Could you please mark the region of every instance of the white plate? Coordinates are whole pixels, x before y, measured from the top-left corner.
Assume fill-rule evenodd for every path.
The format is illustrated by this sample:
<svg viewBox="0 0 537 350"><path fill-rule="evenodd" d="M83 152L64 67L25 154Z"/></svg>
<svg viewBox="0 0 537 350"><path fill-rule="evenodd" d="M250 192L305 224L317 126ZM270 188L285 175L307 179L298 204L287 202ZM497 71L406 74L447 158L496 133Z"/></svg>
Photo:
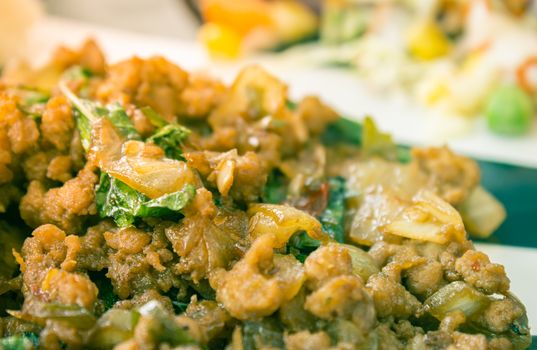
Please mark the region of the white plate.
<svg viewBox="0 0 537 350"><path fill-rule="evenodd" d="M352 76L339 71L328 70L300 71L287 69L270 58L263 58L259 60L289 84L293 96L297 97L310 93L316 93L349 117L359 117L369 113L374 116L382 128L393 133L398 141L414 144L429 143L425 127L423 111L410 105L402 99L394 96L383 98L370 94L359 80ZM37 25L32 36L33 53L40 53L31 57L35 61L41 61L59 44L79 45L82 40L88 36L94 37L103 48L109 61L115 61L135 55L146 57L153 55L161 55L188 69L207 70L225 80L230 80L238 69L238 65L216 65L211 63L200 46L196 43L128 33L58 19L48 18ZM489 254L491 260L503 264L511 281L511 289L526 305L530 324L535 333L537 329L537 300L534 296L537 285L537 249L520 248L487 244L477 244L478 248ZM517 139L497 139L483 130L467 138L450 141L450 146L460 152L480 158L508 162L537 168L537 130L533 131L532 137Z"/></svg>

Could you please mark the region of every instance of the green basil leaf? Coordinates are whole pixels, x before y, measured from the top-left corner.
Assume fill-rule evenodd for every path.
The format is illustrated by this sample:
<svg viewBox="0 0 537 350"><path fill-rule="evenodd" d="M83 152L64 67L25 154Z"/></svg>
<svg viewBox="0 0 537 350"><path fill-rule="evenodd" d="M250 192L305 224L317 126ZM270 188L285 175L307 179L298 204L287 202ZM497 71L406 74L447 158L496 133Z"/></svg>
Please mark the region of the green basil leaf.
<svg viewBox="0 0 537 350"><path fill-rule="evenodd" d="M129 140L142 140L134 125L128 116L124 108L117 104L113 104L104 108L96 106L95 108L98 114L103 117L107 118L114 126L119 133L125 138Z"/></svg>
<svg viewBox="0 0 537 350"><path fill-rule="evenodd" d="M0 339L0 349L7 350L31 350L37 348L37 344L34 344L31 338L24 335L15 335L17 336L12 336Z"/></svg>
<svg viewBox="0 0 537 350"><path fill-rule="evenodd" d="M161 115L152 108L148 106L144 106L140 110L156 128L161 128L167 125L168 123Z"/></svg>
<svg viewBox="0 0 537 350"><path fill-rule="evenodd" d="M187 128L180 125L174 124L169 124L159 129L159 130L147 140L150 142L152 142L162 148L168 158L179 160L185 160L182 156L182 152L181 145L184 140L188 137L191 131Z"/></svg>
<svg viewBox="0 0 537 350"><path fill-rule="evenodd" d="M348 144L357 146L361 145L362 141L362 126L360 123L344 118L340 118L336 121L328 125L322 137L323 143L327 145Z"/></svg>
<svg viewBox="0 0 537 350"><path fill-rule="evenodd" d="M328 203L326 208L320 216L319 219L323 227L323 231L327 233L332 238L341 243L344 242L344 238L345 234L344 229L344 218L346 207L346 188L345 179L341 177L334 177L329 179L329 190Z"/></svg>
<svg viewBox="0 0 537 350"><path fill-rule="evenodd" d="M264 187L262 195L262 199L264 203L279 204L285 201L287 197L288 186L286 181L286 177L279 171L275 170L270 173L267 182Z"/></svg>
<svg viewBox="0 0 537 350"><path fill-rule="evenodd" d="M102 172L100 182L96 189L96 200L98 211L101 217L112 217L119 227L125 227L133 224L136 218L151 217L160 217L176 213L183 209L195 195L195 187L189 184L179 191L165 195L155 199L151 199L119 180L105 173Z"/></svg>
<svg viewBox="0 0 537 350"><path fill-rule="evenodd" d="M64 81L59 84L61 91L75 107L74 111L77 125L81 138L82 145L87 152L91 143L91 136L92 126L98 119L103 117L109 120L120 134L127 139L142 140L130 119L123 108L119 104L115 104L104 107L98 103L88 100L80 98L73 93L67 86Z"/></svg>

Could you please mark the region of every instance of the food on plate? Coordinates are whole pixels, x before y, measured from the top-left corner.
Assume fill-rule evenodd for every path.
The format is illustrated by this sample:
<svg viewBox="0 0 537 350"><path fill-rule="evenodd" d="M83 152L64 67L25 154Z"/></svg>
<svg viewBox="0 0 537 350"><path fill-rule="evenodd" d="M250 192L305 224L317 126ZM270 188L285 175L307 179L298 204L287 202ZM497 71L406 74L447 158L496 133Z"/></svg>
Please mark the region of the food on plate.
<svg viewBox="0 0 537 350"><path fill-rule="evenodd" d="M479 169L474 161L444 148L400 148L367 117L361 124L339 117L336 112L313 95L290 102L285 84L257 65L244 68L230 86L205 76L186 72L163 57L136 58L109 65L95 43L87 42L79 50L59 49L49 66L33 71L5 72L0 90L0 236L2 240L0 275L0 348L7 349L259 349L455 349L526 349L531 342L525 307L510 291L510 282L503 267L475 249L466 230L483 237L491 234L505 217L505 209L480 184Z"/></svg>

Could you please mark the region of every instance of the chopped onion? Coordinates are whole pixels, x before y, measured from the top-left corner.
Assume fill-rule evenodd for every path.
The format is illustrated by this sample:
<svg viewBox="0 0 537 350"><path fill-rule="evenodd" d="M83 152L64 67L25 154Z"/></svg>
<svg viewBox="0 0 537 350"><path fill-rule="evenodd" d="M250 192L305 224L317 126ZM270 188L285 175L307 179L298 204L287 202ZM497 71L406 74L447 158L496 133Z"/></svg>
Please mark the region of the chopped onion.
<svg viewBox="0 0 537 350"><path fill-rule="evenodd" d="M466 200L461 205L459 209L465 225L470 234L477 237L484 238L489 236L499 227L506 217L506 211L502 204L491 194L482 187L480 186L475 188Z"/></svg>
<svg viewBox="0 0 537 350"><path fill-rule="evenodd" d="M485 309L490 302L490 299L484 294L478 291L462 281L455 281L443 287L427 299L424 304L424 310L428 312L440 321L450 313L456 311L462 311L468 319Z"/></svg>
<svg viewBox="0 0 537 350"><path fill-rule="evenodd" d="M382 228L383 232L403 237L443 244L453 240L462 241L465 239L465 231L462 219L457 210L448 203L430 191L421 191L413 199L413 204L405 209L396 219Z"/></svg>
<svg viewBox="0 0 537 350"><path fill-rule="evenodd" d="M282 248L293 234L300 231L305 231L311 237L315 239L326 239L326 237L322 232L322 227L320 223L317 219L306 213L293 207L285 205L263 204L254 204L249 207L248 212L250 217L249 228L249 236L253 239L265 234L270 233L275 234L276 238L275 248Z"/></svg>
<svg viewBox="0 0 537 350"><path fill-rule="evenodd" d="M134 330L140 316L138 312L134 310L112 309L108 311L98 319L97 323L90 333L89 342L91 348L107 349L112 348L116 345L128 339L132 338Z"/></svg>
<svg viewBox="0 0 537 350"><path fill-rule="evenodd" d="M348 251L352 261L352 269L354 274L360 276L365 284L369 277L374 274L378 273L380 271L378 266L374 259L368 253L361 249L355 246L347 244L339 244L342 246Z"/></svg>
<svg viewBox="0 0 537 350"><path fill-rule="evenodd" d="M146 152L146 147L150 147L139 141L131 141L123 144L122 140L115 130L111 122L104 117L94 123L92 135L92 146L90 152L90 157L96 165L109 174L125 183L131 187L153 199L160 197L167 194L179 191L187 184L199 185L199 180L194 172L189 168L185 162L159 157L153 152Z"/></svg>

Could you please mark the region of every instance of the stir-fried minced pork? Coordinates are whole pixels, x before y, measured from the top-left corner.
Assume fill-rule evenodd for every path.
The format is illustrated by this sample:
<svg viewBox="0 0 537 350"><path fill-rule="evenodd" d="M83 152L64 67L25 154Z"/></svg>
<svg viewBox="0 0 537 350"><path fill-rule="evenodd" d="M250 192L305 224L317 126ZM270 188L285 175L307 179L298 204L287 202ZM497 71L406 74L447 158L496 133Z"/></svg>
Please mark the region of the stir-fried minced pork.
<svg viewBox="0 0 537 350"><path fill-rule="evenodd" d="M472 216L476 196L487 192L479 184L479 169L473 160L455 154L446 148L398 148L367 119L363 126L342 118L317 97L309 96L295 102L289 99L287 86L260 66L246 67L230 86L206 76L191 74L162 57L134 58L108 66L96 44L90 40L79 50L60 48L49 65L35 70L6 71L0 82L0 268L0 348L33 349L227 349L234 350L273 349L307 350L316 349L523 349L531 343L524 305L509 292L510 282L503 267L474 249L464 226L490 233L502 220L481 227L484 218Z"/></svg>

